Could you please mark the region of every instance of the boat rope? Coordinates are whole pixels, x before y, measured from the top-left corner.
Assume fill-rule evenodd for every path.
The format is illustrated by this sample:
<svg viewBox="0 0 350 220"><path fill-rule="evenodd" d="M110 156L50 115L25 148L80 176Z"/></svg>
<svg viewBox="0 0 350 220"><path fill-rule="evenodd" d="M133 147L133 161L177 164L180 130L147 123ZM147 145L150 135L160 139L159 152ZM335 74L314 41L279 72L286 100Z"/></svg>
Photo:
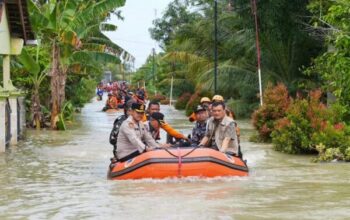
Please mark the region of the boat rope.
<svg viewBox="0 0 350 220"><path fill-rule="evenodd" d="M181 177L181 172L182 162L181 151L179 147L177 148L178 154L178 177Z"/></svg>
<svg viewBox="0 0 350 220"><path fill-rule="evenodd" d="M198 149L198 147L194 147L193 149L184 155L183 156L179 155L183 158L189 155L197 149ZM164 148L164 150L172 156L176 158L180 157L174 154L170 151L168 149ZM180 149L179 147L178 149Z"/></svg>

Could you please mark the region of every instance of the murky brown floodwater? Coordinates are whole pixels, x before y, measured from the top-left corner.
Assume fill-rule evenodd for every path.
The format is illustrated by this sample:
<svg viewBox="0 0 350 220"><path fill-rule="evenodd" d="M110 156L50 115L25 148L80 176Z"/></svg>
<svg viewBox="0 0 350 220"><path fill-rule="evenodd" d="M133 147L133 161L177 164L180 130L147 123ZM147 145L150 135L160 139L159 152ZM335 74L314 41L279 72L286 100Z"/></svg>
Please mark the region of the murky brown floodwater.
<svg viewBox="0 0 350 220"><path fill-rule="evenodd" d="M116 115L100 112L103 102L95 102L86 107L77 119L79 123L72 130L64 132L42 131L28 131L26 140L20 143L18 147L10 149L6 154L0 155L0 219L170 219L338 219L350 219L350 164L342 163L326 163L316 164L310 162L310 157L286 155L273 151L269 145L256 144L246 141L253 131L248 121L241 121L244 157L248 160L251 176L243 178L190 179L170 180L107 181L106 174L112 148L108 142L111 125ZM187 122L181 112L162 106L162 111L167 115L165 119L188 135L192 125Z"/></svg>

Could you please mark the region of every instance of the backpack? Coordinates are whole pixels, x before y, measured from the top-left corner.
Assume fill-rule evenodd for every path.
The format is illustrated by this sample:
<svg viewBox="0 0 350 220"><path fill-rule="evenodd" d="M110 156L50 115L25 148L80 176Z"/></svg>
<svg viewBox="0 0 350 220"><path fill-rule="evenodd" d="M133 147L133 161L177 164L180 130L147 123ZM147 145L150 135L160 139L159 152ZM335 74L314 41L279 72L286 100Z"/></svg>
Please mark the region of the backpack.
<svg viewBox="0 0 350 220"><path fill-rule="evenodd" d="M109 141L111 145L113 145L114 148L113 151L114 156L116 157L117 143L117 139L119 131L120 128L122 124L127 118L128 117L124 115L120 115L122 116L117 117L114 122L113 125L112 132L111 130Z"/></svg>

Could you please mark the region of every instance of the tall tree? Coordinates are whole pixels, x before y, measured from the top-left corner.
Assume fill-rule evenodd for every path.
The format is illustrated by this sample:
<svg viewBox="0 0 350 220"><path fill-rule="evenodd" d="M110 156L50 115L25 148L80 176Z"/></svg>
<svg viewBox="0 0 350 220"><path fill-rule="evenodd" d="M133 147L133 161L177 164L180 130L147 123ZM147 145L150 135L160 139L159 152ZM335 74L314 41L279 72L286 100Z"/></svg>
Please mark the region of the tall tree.
<svg viewBox="0 0 350 220"><path fill-rule="evenodd" d="M92 1L78 0L72 1L66 0L58 1L52 0L50 1L30 1L30 9L32 22L35 30L42 42L47 45L51 45L51 66L50 70L51 84L51 127L56 129L56 123L65 99L65 91L67 75L72 64L82 64L91 60L107 62L119 62L119 56L127 53L114 44L100 32L103 30L114 30L117 28L113 25L104 23L108 16L119 7L124 6L125 0L100 0Z"/></svg>

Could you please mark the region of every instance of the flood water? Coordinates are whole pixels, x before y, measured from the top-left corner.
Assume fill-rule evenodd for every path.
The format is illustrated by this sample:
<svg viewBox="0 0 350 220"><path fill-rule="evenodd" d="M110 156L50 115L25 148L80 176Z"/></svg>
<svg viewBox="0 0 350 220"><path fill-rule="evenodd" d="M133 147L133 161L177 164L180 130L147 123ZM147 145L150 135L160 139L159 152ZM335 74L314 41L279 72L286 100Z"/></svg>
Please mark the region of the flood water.
<svg viewBox="0 0 350 220"><path fill-rule="evenodd" d="M239 121L242 135L242 149L250 170L250 176L242 178L226 178L200 179L194 178L159 180L113 181L105 179L112 149L108 142L110 129L117 114L109 114L101 112L103 103L95 101L86 106L77 118L77 123L66 132L44 131L27 131L27 138L15 148L11 148L4 154L0 155L0 219L145 219L303 219L350 219L350 163L312 163L310 156L296 156L283 154L273 151L270 145L247 142L253 131L248 121ZM192 125L184 118L184 113L162 105L161 109L165 114L168 122L186 134L190 133Z"/></svg>

